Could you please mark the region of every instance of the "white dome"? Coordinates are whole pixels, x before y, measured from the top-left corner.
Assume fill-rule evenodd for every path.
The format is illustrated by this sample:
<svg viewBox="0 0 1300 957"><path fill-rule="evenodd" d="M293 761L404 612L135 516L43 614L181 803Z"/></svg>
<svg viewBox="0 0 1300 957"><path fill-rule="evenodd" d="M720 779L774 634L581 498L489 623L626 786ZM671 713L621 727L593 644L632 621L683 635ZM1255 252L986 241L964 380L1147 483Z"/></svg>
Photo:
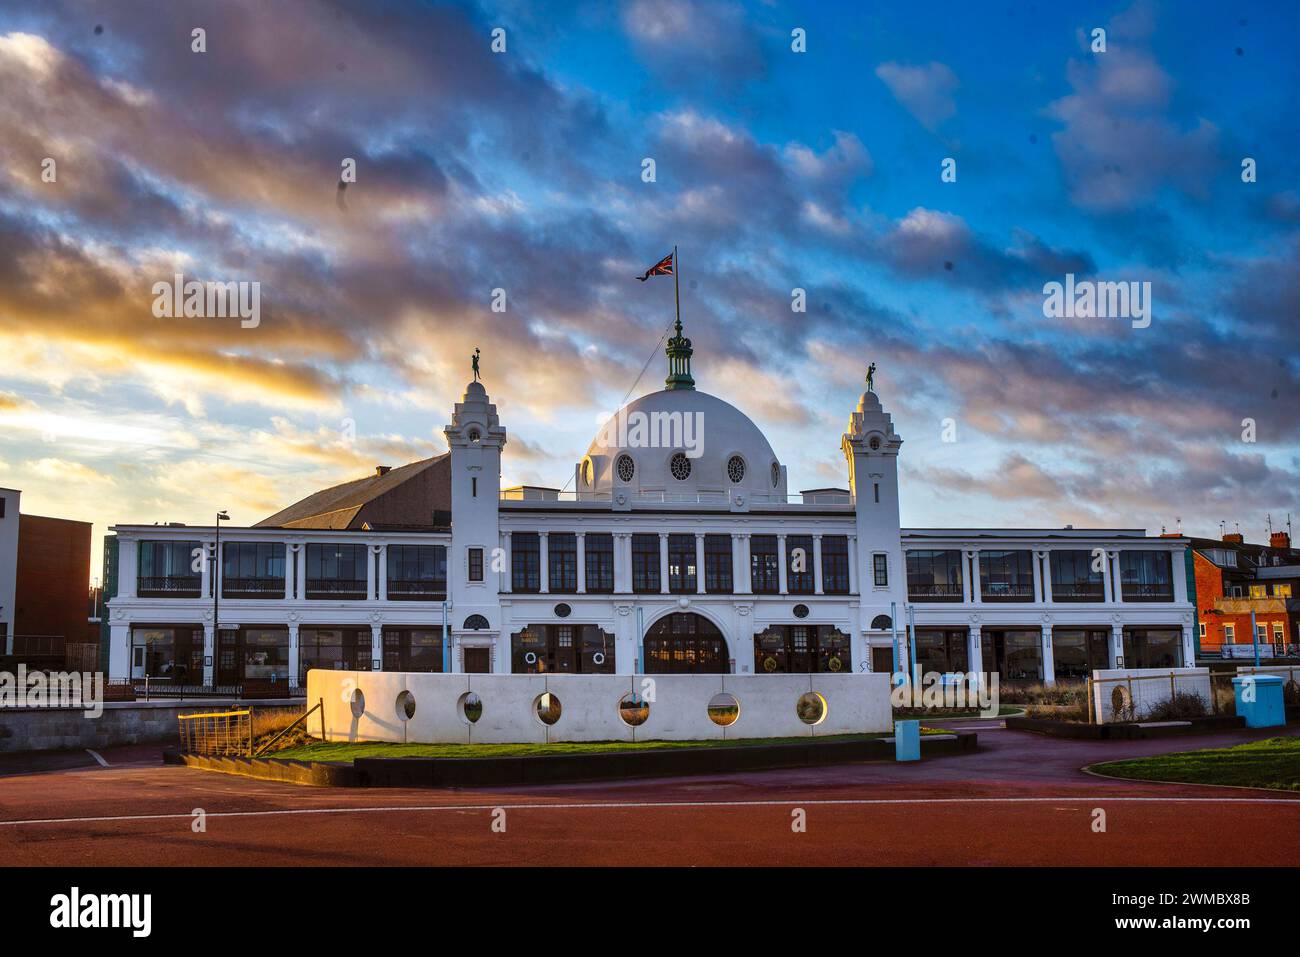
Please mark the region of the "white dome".
<svg viewBox="0 0 1300 957"><path fill-rule="evenodd" d="M716 502L743 505L786 501L786 476L765 436L749 418L726 401L691 388L674 388L648 394L628 404L602 427L577 470L577 487L579 500Z"/></svg>

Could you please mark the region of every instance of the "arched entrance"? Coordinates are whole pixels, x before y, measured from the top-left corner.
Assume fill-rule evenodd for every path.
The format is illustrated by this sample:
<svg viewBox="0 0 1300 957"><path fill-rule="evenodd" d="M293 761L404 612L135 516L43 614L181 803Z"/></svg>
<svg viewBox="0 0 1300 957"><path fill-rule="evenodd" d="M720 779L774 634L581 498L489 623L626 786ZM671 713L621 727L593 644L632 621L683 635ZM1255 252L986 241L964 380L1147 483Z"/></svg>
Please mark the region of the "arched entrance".
<svg viewBox="0 0 1300 957"><path fill-rule="evenodd" d="M647 674L683 673L720 674L731 673L726 641L718 627L706 618L696 613L673 613L655 622L646 633L644 641Z"/></svg>

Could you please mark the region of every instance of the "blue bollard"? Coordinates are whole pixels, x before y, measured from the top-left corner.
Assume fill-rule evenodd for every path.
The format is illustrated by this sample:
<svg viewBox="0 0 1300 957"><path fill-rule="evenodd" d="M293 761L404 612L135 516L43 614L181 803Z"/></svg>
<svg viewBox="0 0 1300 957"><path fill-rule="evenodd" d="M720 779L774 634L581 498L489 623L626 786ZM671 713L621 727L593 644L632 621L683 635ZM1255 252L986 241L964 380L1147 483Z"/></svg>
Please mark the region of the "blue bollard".
<svg viewBox="0 0 1300 957"><path fill-rule="evenodd" d="M920 760L920 726L918 720L906 720L895 722L895 738L896 760L900 762Z"/></svg>
<svg viewBox="0 0 1300 957"><path fill-rule="evenodd" d="M1251 728L1284 726L1286 722L1283 689L1283 677L1276 675L1252 674L1233 678L1236 713L1246 719L1246 726Z"/></svg>

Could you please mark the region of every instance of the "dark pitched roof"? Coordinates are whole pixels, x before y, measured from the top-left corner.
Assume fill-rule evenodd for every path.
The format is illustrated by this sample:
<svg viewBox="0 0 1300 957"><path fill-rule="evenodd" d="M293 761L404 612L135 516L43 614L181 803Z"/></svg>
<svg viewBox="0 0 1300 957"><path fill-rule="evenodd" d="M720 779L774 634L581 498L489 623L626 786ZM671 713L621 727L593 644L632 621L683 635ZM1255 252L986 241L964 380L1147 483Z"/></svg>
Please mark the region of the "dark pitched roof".
<svg viewBox="0 0 1300 957"><path fill-rule="evenodd" d="M309 528L328 529L358 529L366 525L366 508L417 479L425 480L426 488L405 496L399 505L407 514L402 515L405 524L424 526L435 524L435 512L450 509L449 466L449 453L436 456L319 491L256 523L253 527ZM385 509L389 514L390 522L392 509Z"/></svg>

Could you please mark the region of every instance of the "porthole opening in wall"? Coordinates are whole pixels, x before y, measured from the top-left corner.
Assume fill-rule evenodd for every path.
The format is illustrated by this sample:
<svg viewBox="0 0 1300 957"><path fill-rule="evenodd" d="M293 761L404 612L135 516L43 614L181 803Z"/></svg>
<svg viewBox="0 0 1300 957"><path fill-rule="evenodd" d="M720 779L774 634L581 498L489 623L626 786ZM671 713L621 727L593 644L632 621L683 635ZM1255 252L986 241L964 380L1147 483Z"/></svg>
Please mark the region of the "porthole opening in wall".
<svg viewBox="0 0 1300 957"><path fill-rule="evenodd" d="M590 459L586 459L582 462L581 469L581 476L584 487L590 487L592 474L592 464Z"/></svg>
<svg viewBox="0 0 1300 957"><path fill-rule="evenodd" d="M773 462L771 466L771 478L773 489L779 487L781 474L779 465L777 462Z"/></svg>
<svg viewBox="0 0 1300 957"><path fill-rule="evenodd" d="M794 617L802 619L808 617L810 611L809 607L805 604L800 603L795 605L792 610Z"/></svg>
<svg viewBox="0 0 1300 957"><path fill-rule="evenodd" d="M562 618L566 618L570 616L572 612L571 606L567 603L562 602L555 605L553 610L556 617Z"/></svg>
<svg viewBox="0 0 1300 957"><path fill-rule="evenodd" d="M635 471L635 463L630 455L625 453L619 455L615 464L615 470L619 480L625 483L630 483L634 477Z"/></svg>
<svg viewBox="0 0 1300 957"><path fill-rule="evenodd" d="M683 481L690 477L692 467L690 458L683 452L677 452L672 455L669 465L670 472L674 478L679 481Z"/></svg>
<svg viewBox="0 0 1300 957"><path fill-rule="evenodd" d="M542 723L550 726L556 724L562 715L562 705L557 696L549 692L545 692L536 697L533 704L535 714Z"/></svg>
<svg viewBox="0 0 1300 957"><path fill-rule="evenodd" d="M817 692L807 692L799 697L796 703L796 713L802 722L809 725L817 725L823 722L827 716L828 708L825 698Z"/></svg>
<svg viewBox="0 0 1300 957"><path fill-rule="evenodd" d="M869 440L869 448L874 451L878 451L881 446L881 439L877 436L872 436Z"/></svg>
<svg viewBox="0 0 1300 957"><path fill-rule="evenodd" d="M356 718L360 718L364 714L365 708L365 698L363 692L358 688L354 688L350 698L350 707L352 715Z"/></svg>
<svg viewBox="0 0 1300 957"><path fill-rule="evenodd" d="M733 455L728 460L726 468L728 479L734 484L738 484L743 481L746 470L744 459L738 455Z"/></svg>
<svg viewBox="0 0 1300 957"><path fill-rule="evenodd" d="M404 690L398 694L396 701L396 712L399 720L408 721L414 717L416 710L416 701L414 695L408 690Z"/></svg>
<svg viewBox="0 0 1300 957"><path fill-rule="evenodd" d="M460 696L457 703L457 709L462 719L471 725L476 722L482 717L483 706L480 698L475 692L467 692Z"/></svg>
<svg viewBox="0 0 1300 957"><path fill-rule="evenodd" d="M738 720L740 712L739 703L735 696L727 692L719 692L710 699L707 706L708 715L711 721L719 726L726 727L732 725Z"/></svg>
<svg viewBox="0 0 1300 957"><path fill-rule="evenodd" d="M645 723L648 719L650 711L649 703L634 692L628 692L621 697L618 703L618 711L620 719L628 726L637 727Z"/></svg>

